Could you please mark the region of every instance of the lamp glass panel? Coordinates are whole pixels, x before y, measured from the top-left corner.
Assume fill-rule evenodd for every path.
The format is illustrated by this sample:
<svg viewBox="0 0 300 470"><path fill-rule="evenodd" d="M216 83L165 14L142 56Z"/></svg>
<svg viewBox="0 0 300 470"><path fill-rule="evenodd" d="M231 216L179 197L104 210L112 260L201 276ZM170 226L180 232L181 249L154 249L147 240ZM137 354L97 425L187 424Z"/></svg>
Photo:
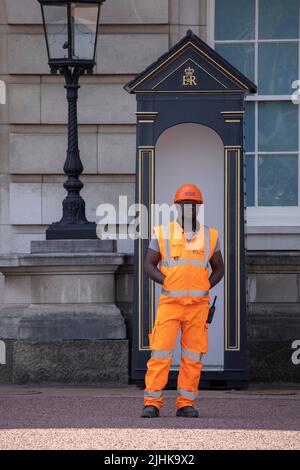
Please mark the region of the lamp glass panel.
<svg viewBox="0 0 300 470"><path fill-rule="evenodd" d="M87 4L73 3L71 6L71 15L73 39L72 50L72 59L94 60L95 45L97 32L97 25L99 5L91 4Z"/></svg>
<svg viewBox="0 0 300 470"><path fill-rule="evenodd" d="M47 39L49 55L49 59L61 59L68 58L68 24L67 5L44 5L43 7Z"/></svg>

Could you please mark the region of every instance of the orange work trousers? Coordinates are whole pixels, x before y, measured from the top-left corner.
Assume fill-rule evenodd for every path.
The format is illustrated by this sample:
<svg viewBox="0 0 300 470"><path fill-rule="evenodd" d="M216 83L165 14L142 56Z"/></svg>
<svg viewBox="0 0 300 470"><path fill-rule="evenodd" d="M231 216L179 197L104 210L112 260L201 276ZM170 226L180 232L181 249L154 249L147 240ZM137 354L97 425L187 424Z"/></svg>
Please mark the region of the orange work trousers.
<svg viewBox="0 0 300 470"><path fill-rule="evenodd" d="M190 297L176 299L160 295L155 322L152 331L149 335L149 341L151 352L151 357L147 362L147 371L145 376L144 405L153 405L160 409L164 403L163 390L167 383L170 368L173 358L174 348L180 326L181 328L181 362L177 382L177 388L176 409L186 406L194 406L198 393L198 388L202 367L202 355L208 351L208 327L206 322L210 305L209 297L196 302Z"/></svg>

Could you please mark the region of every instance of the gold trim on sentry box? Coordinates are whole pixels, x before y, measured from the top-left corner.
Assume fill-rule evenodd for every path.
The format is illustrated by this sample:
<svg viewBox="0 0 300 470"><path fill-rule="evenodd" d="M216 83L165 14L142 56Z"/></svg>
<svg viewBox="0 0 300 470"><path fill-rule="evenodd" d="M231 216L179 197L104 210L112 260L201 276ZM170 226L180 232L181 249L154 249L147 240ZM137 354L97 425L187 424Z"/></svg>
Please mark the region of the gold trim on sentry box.
<svg viewBox="0 0 300 470"><path fill-rule="evenodd" d="M174 93L181 94L179 93L199 94L206 94L213 93L217 94L226 93L244 93L240 90L233 90L228 89L224 90L189 90L191 91L185 90L176 90L172 91L168 90L157 90L153 91L149 90L145 91L135 91L135 94L147 94L166 93L166 94L170 93Z"/></svg>
<svg viewBox="0 0 300 470"><path fill-rule="evenodd" d="M240 178L240 148L237 151L237 157L236 168L237 172L236 176L237 186L236 184L237 191L236 196L237 206L236 215L237 245L237 264L236 269L237 275L236 280L237 278L237 287L236 291L237 293L236 300L237 320L238 321L237 328L237 350L240 350L240 221L240 199L241 195Z"/></svg>
<svg viewBox="0 0 300 470"><path fill-rule="evenodd" d="M241 85L243 88L247 89L249 88L245 85L239 80L231 74L219 64L215 61L201 49L190 41L187 42L187 43L175 52L158 66L155 68L150 72L142 79L134 85L131 89L132 91L149 77L162 67L165 63L172 62L172 57L174 61L179 54L181 52L186 48L190 46L192 47L207 57L208 61L214 64L215 67L220 70L221 69L225 75L226 75L232 80Z"/></svg>
<svg viewBox="0 0 300 470"><path fill-rule="evenodd" d="M152 146L140 146L137 148L142 149L153 149L156 147Z"/></svg>
<svg viewBox="0 0 300 470"><path fill-rule="evenodd" d="M225 222L224 233L225 242L224 246L225 266L224 292L225 302L225 351L240 351L240 245L240 180L240 152L241 146L225 146L225 154L224 177L225 181L224 188L224 218ZM236 340L234 345L230 344L230 339L228 335L230 330L230 321L228 299L228 293L230 288L229 265L228 266L230 240L229 207L228 201L230 200L230 185L228 185L228 176L230 168L230 159L228 159L229 152L235 152L236 156L236 178L237 182L236 187L236 211L235 216L236 244L235 261L236 273L235 306L236 328L235 334ZM149 153L149 165L150 211L150 220L149 227L151 236L154 220L153 214L155 173L154 172L154 147L148 146L141 146L139 149L139 182L138 197L139 203L143 204L142 195L143 170L142 157L144 153ZM139 241L138 268L138 289L139 293L138 298L139 346L139 350L149 350L149 346L145 346L143 340L143 269L143 248L142 239L140 236ZM150 331L152 331L154 323L154 301L155 295L154 282L149 279L149 293L150 297L149 310L149 314ZM143 233L143 214L141 214L141 233Z"/></svg>
<svg viewBox="0 0 300 470"><path fill-rule="evenodd" d="M154 223L154 208L155 188L154 183L155 185L154 174L154 164L155 152L153 148L151 155L151 160L149 160L149 175L150 183L149 181L150 194L150 198L149 196L151 210L149 214L150 214L149 228L150 228L149 233L149 239L151 236ZM155 316L154 312L155 302L155 282L149 278L149 290L150 300L149 304L150 318L150 331L152 331L154 324Z"/></svg>
<svg viewBox="0 0 300 470"><path fill-rule="evenodd" d="M142 266L143 260L142 251L143 247L142 242L142 236L143 232L142 230L143 214L140 213L140 235L138 241L138 327L139 331L138 338L138 346L140 351L142 349L141 344L143 340L140 333L140 325L142 321L141 316L142 318L142 304L143 292L142 288L143 284L141 279L142 277ZM142 180L142 161L141 163L142 155L142 150L139 149L138 160L138 171L139 175L138 186L138 200L140 211L142 212Z"/></svg>
<svg viewBox="0 0 300 470"><path fill-rule="evenodd" d="M187 62L190 61L192 62L206 73L209 75L216 81L220 84L227 89L229 88L215 77L209 73L206 69L196 62L196 61L189 57L185 60L177 67L174 69L167 75L163 78L151 88L154 90L157 86L163 82L172 75L181 67Z"/></svg>
<svg viewBox="0 0 300 470"><path fill-rule="evenodd" d="M144 345L143 326L143 278L144 274L143 269L143 239L140 235L138 246L138 338L138 350L149 350L148 345ZM143 155L147 153L149 156L149 168L152 168L152 171L148 172L149 178L151 177L151 173L153 173L154 163L154 146L138 146L139 152L139 157L138 168L139 176L138 201L141 206L140 223L141 229L140 233L143 235L144 231L143 222L143 196L142 198L143 190L142 186L143 184L143 172L144 168L143 159ZM152 203L154 191L154 183L148 187L150 188L150 197L151 209L153 208ZM150 210L150 225L148 222L148 233L149 231L149 227L152 227L152 215ZM153 326L153 319L151 319L151 323ZM148 213L148 219L149 217L149 211Z"/></svg>
<svg viewBox="0 0 300 470"><path fill-rule="evenodd" d="M235 110L237 111L221 111L221 114L244 114L245 111Z"/></svg>
<svg viewBox="0 0 300 470"><path fill-rule="evenodd" d="M158 113L136 113L137 120L138 119L151 119L155 120L157 117Z"/></svg>
<svg viewBox="0 0 300 470"><path fill-rule="evenodd" d="M225 299L225 329L224 333L225 345L225 351L240 351L240 278L240 226L239 228L240 220L240 152L241 146L226 146L225 151L225 203L226 219L225 236L226 240L225 247ZM228 156L228 152L234 152L236 156L235 164L236 166L236 174L235 197L236 201L235 224L236 247L235 256L236 279L235 292L235 323L236 327L235 332L235 344L231 346L229 337L230 325L230 315L228 315L229 308L228 303L228 295L230 288L230 280L228 263L230 251L229 252L230 242L230 224L228 224L230 193L230 185L228 185L228 176L230 169L231 160Z"/></svg>

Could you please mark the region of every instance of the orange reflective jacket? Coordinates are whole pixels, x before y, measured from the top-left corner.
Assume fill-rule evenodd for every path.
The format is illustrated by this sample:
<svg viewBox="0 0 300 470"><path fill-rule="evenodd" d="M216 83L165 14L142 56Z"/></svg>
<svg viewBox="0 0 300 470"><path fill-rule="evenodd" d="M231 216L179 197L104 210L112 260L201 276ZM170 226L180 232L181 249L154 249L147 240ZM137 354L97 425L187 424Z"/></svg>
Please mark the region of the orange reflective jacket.
<svg viewBox="0 0 300 470"><path fill-rule="evenodd" d="M161 292L161 297L172 298L176 301L180 299L188 299L188 303L195 301L209 300L209 291L210 287L209 278L209 268L208 263L214 252L218 237L218 230L214 228L201 224L198 231L188 243L185 232L178 222L175 220L168 224L156 226L153 229L156 234L160 250L161 258L159 265L159 269L166 277L163 284Z"/></svg>

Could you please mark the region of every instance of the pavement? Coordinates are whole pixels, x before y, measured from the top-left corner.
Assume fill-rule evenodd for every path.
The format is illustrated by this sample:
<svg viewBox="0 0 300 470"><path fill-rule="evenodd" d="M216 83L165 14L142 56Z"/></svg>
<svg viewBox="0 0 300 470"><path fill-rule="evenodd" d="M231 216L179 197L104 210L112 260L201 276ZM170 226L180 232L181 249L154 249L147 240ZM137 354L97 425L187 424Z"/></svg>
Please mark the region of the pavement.
<svg viewBox="0 0 300 470"><path fill-rule="evenodd" d="M196 406L199 411L199 418L184 418L175 416L175 406L176 390L164 390L165 403L159 418L147 419L139 417L143 404L143 391L134 385L121 388L101 388L0 386L0 450L55 450L75 449L134 450L179 450L280 449L300 450L300 388L285 389L279 388L218 391L200 390Z"/></svg>

